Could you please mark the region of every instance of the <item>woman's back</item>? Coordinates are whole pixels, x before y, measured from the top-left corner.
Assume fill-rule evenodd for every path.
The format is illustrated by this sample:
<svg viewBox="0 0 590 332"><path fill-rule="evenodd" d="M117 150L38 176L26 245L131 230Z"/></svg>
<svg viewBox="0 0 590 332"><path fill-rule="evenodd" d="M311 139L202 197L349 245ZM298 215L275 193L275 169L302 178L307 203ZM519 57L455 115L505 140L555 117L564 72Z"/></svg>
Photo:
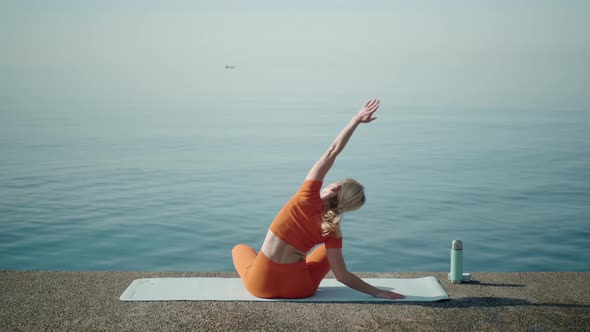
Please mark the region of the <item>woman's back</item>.
<svg viewBox="0 0 590 332"><path fill-rule="evenodd" d="M277 263L286 264L293 263L301 261L305 261L306 256L306 252L301 251L289 244L282 240L271 232L271 230L269 229L263 244L261 250L269 259Z"/></svg>

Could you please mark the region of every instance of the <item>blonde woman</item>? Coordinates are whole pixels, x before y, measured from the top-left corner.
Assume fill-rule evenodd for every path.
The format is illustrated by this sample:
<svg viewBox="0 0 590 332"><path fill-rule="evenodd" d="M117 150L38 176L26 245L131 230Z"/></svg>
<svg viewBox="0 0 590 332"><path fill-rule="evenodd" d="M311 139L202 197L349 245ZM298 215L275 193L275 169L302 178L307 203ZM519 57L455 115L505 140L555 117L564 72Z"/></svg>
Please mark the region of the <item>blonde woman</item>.
<svg viewBox="0 0 590 332"><path fill-rule="evenodd" d="M338 281L355 290L377 297L391 299L402 299L403 295L374 287L347 270L342 254L342 238L340 223L343 213L358 209L365 203L364 187L353 179L345 179L328 185L320 191L324 178L347 143L357 126L363 123L369 123L376 119L373 115L379 107L379 100L374 99L367 102L339 134L329 148L313 166L298 191L282 208L272 223L259 253L247 245L239 244L232 249L233 264L249 292L258 297L265 298L304 298L313 295L317 290L320 282L331 268ZM307 254L316 244L321 244L309 254Z"/></svg>

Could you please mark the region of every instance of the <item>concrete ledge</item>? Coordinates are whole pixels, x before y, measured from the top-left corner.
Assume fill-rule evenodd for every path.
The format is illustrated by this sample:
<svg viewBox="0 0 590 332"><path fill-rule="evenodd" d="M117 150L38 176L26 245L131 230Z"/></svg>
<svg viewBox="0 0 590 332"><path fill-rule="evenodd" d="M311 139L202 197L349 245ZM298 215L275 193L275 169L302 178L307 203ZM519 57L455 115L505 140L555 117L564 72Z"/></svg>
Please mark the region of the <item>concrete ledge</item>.
<svg viewBox="0 0 590 332"><path fill-rule="evenodd" d="M409 278L435 275L448 293L452 300L443 302L413 303L361 304L266 302L123 302L117 299L135 278L155 277L238 277L235 273L226 272L218 273L194 272L188 273L166 272L78 272L56 271L0 271L0 331L36 331L45 330L74 331L137 331L236 330L323 330L454 331L492 330L513 331L590 331L590 272L506 273L473 273L471 283L457 285L449 283L444 272L400 273L357 273L362 277L386 277Z"/></svg>

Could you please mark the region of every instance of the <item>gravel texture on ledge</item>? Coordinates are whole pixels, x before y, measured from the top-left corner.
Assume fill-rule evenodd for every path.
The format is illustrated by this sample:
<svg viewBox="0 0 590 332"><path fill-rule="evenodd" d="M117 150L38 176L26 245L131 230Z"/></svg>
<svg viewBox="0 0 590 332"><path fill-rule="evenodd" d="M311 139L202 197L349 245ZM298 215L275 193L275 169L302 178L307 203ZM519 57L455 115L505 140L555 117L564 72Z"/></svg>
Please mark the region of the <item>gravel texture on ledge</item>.
<svg viewBox="0 0 590 332"><path fill-rule="evenodd" d="M173 331L218 330L227 331L270 330L373 331L377 330L402 331L590 331L590 272L472 273L472 283L452 284L448 281L446 272L378 273L356 273L362 277L414 278L434 275L448 292L451 301L416 303L305 303L283 302L127 302L118 300L121 294L134 279L150 277L238 277L234 272L85 272L63 271L16 271L0 270L0 331Z"/></svg>

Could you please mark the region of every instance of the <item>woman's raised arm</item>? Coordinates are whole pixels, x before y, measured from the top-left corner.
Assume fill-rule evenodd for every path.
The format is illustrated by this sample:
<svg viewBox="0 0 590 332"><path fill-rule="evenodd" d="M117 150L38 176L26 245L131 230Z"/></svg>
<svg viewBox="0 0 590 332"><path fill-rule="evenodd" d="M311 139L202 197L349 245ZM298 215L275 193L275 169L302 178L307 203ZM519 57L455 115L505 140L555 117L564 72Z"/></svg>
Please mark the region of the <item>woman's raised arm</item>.
<svg viewBox="0 0 590 332"><path fill-rule="evenodd" d="M373 115L379 107L380 101L376 99L368 101L339 134L329 148L314 165L306 177L306 180L323 180L325 176L333 165L336 158L346 145L357 126L361 123L368 123L376 119Z"/></svg>

